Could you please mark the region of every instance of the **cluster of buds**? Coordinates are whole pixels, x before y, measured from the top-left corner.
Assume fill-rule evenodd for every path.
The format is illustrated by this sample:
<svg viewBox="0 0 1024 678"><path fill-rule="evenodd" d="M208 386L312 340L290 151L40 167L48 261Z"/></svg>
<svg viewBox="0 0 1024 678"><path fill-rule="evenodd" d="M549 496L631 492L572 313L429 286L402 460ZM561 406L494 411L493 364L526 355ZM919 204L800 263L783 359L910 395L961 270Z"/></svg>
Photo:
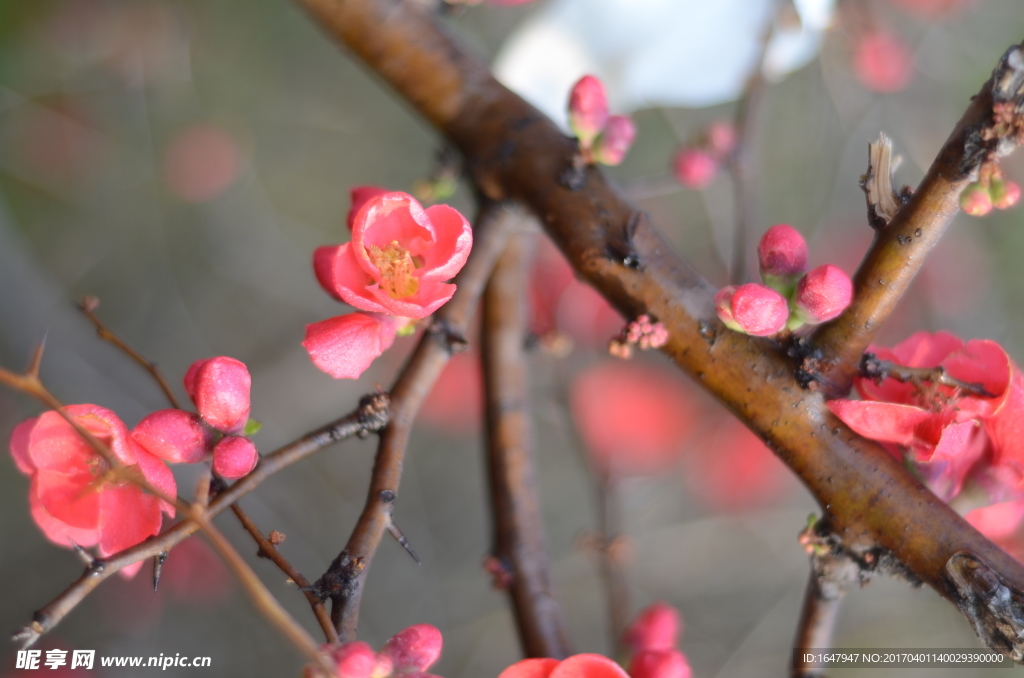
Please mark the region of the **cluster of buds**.
<svg viewBox="0 0 1024 678"><path fill-rule="evenodd" d="M107 556L137 544L160 531L163 513L174 516L174 507L163 499L177 496L176 482L166 463L196 463L212 455L214 471L227 478L238 478L252 471L259 459L257 448L247 436L259 427L249 420L251 379L245 364L228 357L216 357L195 362L185 375L185 386L199 412L176 409L161 410L148 415L131 431L114 412L93 404L69 405L62 413L51 411L21 423L12 433L9 447L18 469L30 477L29 503L32 517L47 538L61 546L97 547L101 556ZM136 470L161 497L154 496L128 481L112 465ZM112 456L104 459L64 417L102 441ZM132 578L142 565L141 561L119 571Z"/></svg>
<svg viewBox="0 0 1024 678"><path fill-rule="evenodd" d="M851 303L853 290L852 282L846 273L834 265L825 264L807 272L807 248L803 237L792 227L781 223L769 229L761 239L758 249L760 272L764 284L751 283L723 288L715 295L716 309L719 317L730 329L755 336L769 336L786 329L795 330L805 325L814 325L836 318Z"/></svg>
<svg viewBox="0 0 1024 678"><path fill-rule="evenodd" d="M361 310L308 325L303 344L315 366L335 378L358 378L382 352L391 346L396 336L412 333L416 320L429 316L453 296L456 286L447 282L464 266L472 246L472 232L469 222L456 210L446 205L435 205L425 209L410 195L371 186L359 186L351 190L352 203L346 220L353 237L349 243L317 248L313 260L314 272L321 285L331 296Z"/></svg>
<svg viewBox="0 0 1024 678"><path fill-rule="evenodd" d="M654 322L649 315L644 314L627 324L620 335L609 342L609 353L614 356L626 360L630 359L633 354L634 347L640 350L647 350L653 348L659 348L667 342L668 336L668 331L661 322Z"/></svg>
<svg viewBox="0 0 1024 678"><path fill-rule="evenodd" d="M624 642L629 654L624 664L629 667L628 672L619 664L605 656L594 654L577 654L560 661L556 659L525 659L507 668L500 674L498 678L691 678L692 671L684 654L676 648L681 622L677 610L662 602L656 602L640 613L624 634Z"/></svg>
<svg viewBox="0 0 1024 678"><path fill-rule="evenodd" d="M735 149L737 138L735 129L731 121L719 120L710 123L695 143L688 145L679 150L673 159L673 172L676 179L682 186L696 190L704 189L714 180L724 163L728 161Z"/></svg>
<svg viewBox="0 0 1024 678"><path fill-rule="evenodd" d="M355 641L334 645L324 645L323 650L330 656L330 661L336 668L334 676L338 678L387 678L393 676L407 678L438 678L426 672L441 656L443 638L440 631L434 626L427 624L418 624L405 629L389 639L380 652L374 652L370 645L362 641ZM322 678L322 672L310 664L304 671L304 678Z"/></svg>
<svg viewBox="0 0 1024 678"><path fill-rule="evenodd" d="M986 163L981 168L978 181L972 183L965 187L960 196L960 207L967 214L978 217L986 215L994 209L1007 209L1017 203L1021 194L1021 188L1017 183L1004 177L1001 169L995 163Z"/></svg>
<svg viewBox="0 0 1024 678"><path fill-rule="evenodd" d="M634 123L628 116L620 115L609 116L606 91L603 82L591 75L585 75L572 88L568 105L569 121L570 127L578 139L581 155L586 164L597 163L612 166L620 164L631 146L636 134Z"/></svg>

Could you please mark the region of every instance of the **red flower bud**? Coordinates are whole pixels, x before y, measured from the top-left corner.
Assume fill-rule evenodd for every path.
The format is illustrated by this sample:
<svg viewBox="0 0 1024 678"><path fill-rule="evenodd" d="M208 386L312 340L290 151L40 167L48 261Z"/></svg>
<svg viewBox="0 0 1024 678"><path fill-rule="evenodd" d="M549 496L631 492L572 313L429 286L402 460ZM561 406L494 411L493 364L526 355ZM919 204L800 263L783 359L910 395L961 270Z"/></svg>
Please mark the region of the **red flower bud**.
<svg viewBox="0 0 1024 678"><path fill-rule="evenodd" d="M209 439L198 415L178 409L167 409L155 412L144 418L131 433L132 437L150 453L160 458L173 463L194 463L199 461L205 456Z"/></svg>
<svg viewBox="0 0 1024 678"><path fill-rule="evenodd" d="M778 224L767 230L758 244L758 255L761 274L766 284L785 294L791 292L797 278L806 272L808 255L806 242L797 230L786 224Z"/></svg>
<svg viewBox="0 0 1024 678"><path fill-rule="evenodd" d="M233 433L243 430L250 413L250 398L251 378L244 363L229 357L216 357L197 361L189 368L184 379L185 387L203 419L211 426L226 433Z"/></svg>
<svg viewBox="0 0 1024 678"><path fill-rule="evenodd" d="M371 199L389 192L389 190L374 186L355 186L350 191L351 205L346 218L346 222L349 230L352 230L355 218L362 207Z"/></svg>
<svg viewBox="0 0 1024 678"><path fill-rule="evenodd" d="M607 99L603 83L594 76L585 75L572 88L568 107L570 127L579 140L582 148L589 148L597 136L604 128L608 120L608 112Z"/></svg>
<svg viewBox="0 0 1024 678"><path fill-rule="evenodd" d="M669 650L675 648L680 630L681 622L678 611L673 607L661 601L656 601L639 613L624 633L623 639L624 643L633 652Z"/></svg>
<svg viewBox="0 0 1024 678"><path fill-rule="evenodd" d="M783 330L789 315L787 301L780 293L766 286L754 283L749 283L739 286L726 286L715 295L716 310L720 319L731 329L756 336L769 336Z"/></svg>
<svg viewBox="0 0 1024 678"><path fill-rule="evenodd" d="M677 153L674 160L674 175L678 182L685 187L696 190L702 189L709 185L717 174L719 167L718 161L706 151L694 148L684 148Z"/></svg>
<svg viewBox="0 0 1024 678"><path fill-rule="evenodd" d="M996 179L991 182L990 192L993 206L998 209L1007 209L1017 203L1020 197L1021 191L1020 187L1017 183L1010 180L1000 179Z"/></svg>
<svg viewBox="0 0 1024 678"><path fill-rule="evenodd" d="M443 639L440 631L434 626L427 624L417 624L404 629L387 641L385 647L381 650L381 654L391 659L397 673L423 672L436 662L441 655Z"/></svg>
<svg viewBox="0 0 1024 678"><path fill-rule="evenodd" d="M234 479L242 477L254 469L259 459L259 455L256 447L249 438L241 436L226 436L215 447L213 451L213 470L227 479Z"/></svg>
<svg viewBox="0 0 1024 678"><path fill-rule="evenodd" d="M606 126L598 141L595 156L596 161L604 165L613 166L620 164L631 146L636 134L635 125L629 117L621 115L617 115L609 118Z"/></svg>
<svg viewBox="0 0 1024 678"><path fill-rule="evenodd" d="M975 182L965 187L960 196L960 207L967 214L978 217L988 214L993 209L992 197L988 189L977 182Z"/></svg>
<svg viewBox="0 0 1024 678"><path fill-rule="evenodd" d="M849 276L835 265L825 264L814 269L805 275L798 284L794 299L795 319L803 323L816 324L830 320L840 315L851 302L853 294L853 285Z"/></svg>
<svg viewBox="0 0 1024 678"><path fill-rule="evenodd" d="M675 649L655 651L643 651L635 655L630 665L629 672L631 678L691 678L692 671L683 653Z"/></svg>
<svg viewBox="0 0 1024 678"><path fill-rule="evenodd" d="M376 654L368 643L361 641L353 641L331 648L331 658L337 665L336 674L337 678L372 678L377 661Z"/></svg>

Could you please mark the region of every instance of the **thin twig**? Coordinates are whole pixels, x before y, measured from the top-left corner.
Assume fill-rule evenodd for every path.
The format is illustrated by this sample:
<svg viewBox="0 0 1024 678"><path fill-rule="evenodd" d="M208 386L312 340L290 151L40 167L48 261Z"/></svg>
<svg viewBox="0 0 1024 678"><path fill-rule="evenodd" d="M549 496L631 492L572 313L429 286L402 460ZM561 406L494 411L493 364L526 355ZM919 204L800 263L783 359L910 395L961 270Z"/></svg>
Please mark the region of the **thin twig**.
<svg viewBox="0 0 1024 678"><path fill-rule="evenodd" d="M342 641L354 640L358 623L359 609L365 580L378 547L391 522L391 514L398 492L405 455L412 424L420 405L454 352L464 347L468 324L494 264L504 247L508 232L521 217L499 204L485 201L475 222L473 249L465 266L455 280L458 288L454 296L438 313L399 375L391 391L391 420L381 435L365 506L345 547L316 584L323 595L332 598L332 619Z"/></svg>
<svg viewBox="0 0 1024 678"><path fill-rule="evenodd" d="M629 623L630 615L630 596L623 551L625 538L621 531L621 510L618 500L616 476L612 470L603 470L595 472L595 480L598 492L600 541L598 554L605 585L611 641L617 655L621 655L626 649L623 645L624 633Z"/></svg>
<svg viewBox="0 0 1024 678"><path fill-rule="evenodd" d="M281 470L336 442L355 436L361 436L381 430L389 419L388 398L386 394L377 393L364 397L356 411L309 433L263 457L253 471L216 496L207 507L208 515L214 517ZM97 567L90 568L55 599L34 613L32 622L26 629L33 640L54 628L105 579L126 567L139 561L164 554L198 529L200 525L190 520L183 520L159 535L135 546L103 558Z"/></svg>
<svg viewBox="0 0 1024 678"><path fill-rule="evenodd" d="M488 283L483 301L482 356L486 398L487 462L494 541L492 555L512 575L507 587L523 654L528 657L564 658L570 654L567 629L552 581L536 481L524 340L527 333L525 297L529 258L528 234L522 233L511 238Z"/></svg>
<svg viewBox="0 0 1024 678"><path fill-rule="evenodd" d="M311 584L283 555L270 540L264 535L238 503L233 503L231 509L247 532L251 535L259 547L259 553L270 560L281 569L306 597L325 635L327 642L332 643L337 642L338 636L331 621L330 616L323 603L310 589Z"/></svg>
<svg viewBox="0 0 1024 678"><path fill-rule="evenodd" d="M644 214L625 201L598 169L588 168L580 183L570 188L558 183L576 153L576 144L534 108L499 84L482 63L461 48L434 18L401 0L297 0L327 31L340 40L461 150L474 183L492 200L519 200L533 211L579 274L597 289L627 318L647 313L660 319L670 334L663 351L762 438L814 494L850 550L887 549L921 579L952 601L958 599L945 565L959 552L973 553L1012 590L1024 591L1024 568L931 493L879 445L855 434L828 410L821 392L805 391L795 377L791 360L775 343L728 331L717 318L712 297L717 290L675 255ZM953 213L963 176L959 161L965 160L968 174L975 165L974 155L954 146L937 163L915 198L928 209L906 205L886 230L886 239L909 235L892 224L919 222L921 230L941 231L937 224ZM971 126L991 119L991 86L987 84L964 118ZM918 268L926 249L909 249L885 266L902 267L913 251L913 269ZM869 340L851 329L853 371ZM999 74L1022 59L1019 51L1010 51L1000 61ZM862 314L873 302L868 298L849 315L868 322L874 313ZM847 339L836 334L827 344L833 354L846 345ZM982 155L991 146L979 138ZM873 295L860 283L857 294ZM903 215L918 209L915 221Z"/></svg>
<svg viewBox="0 0 1024 678"><path fill-rule="evenodd" d="M747 282L747 242L756 218L757 195L754 177L756 173L756 150L761 108L768 82L764 74L764 63L775 29L775 24L779 10L783 5L782 0L775 0L768 23L761 37L758 54L737 106L735 119L736 143L732 153L726 164L733 178L736 212L732 246L732 256L729 274L731 283L737 285Z"/></svg>
<svg viewBox="0 0 1024 678"><path fill-rule="evenodd" d="M157 383L174 409L181 409L180 405L156 363L148 360L106 327L94 312L99 305L99 299L94 296L85 296L78 305L83 314L95 325L97 333L100 338L113 344L150 373Z"/></svg>
<svg viewBox="0 0 1024 678"><path fill-rule="evenodd" d="M889 361L878 359L874 353L869 352L864 354L860 366L860 375L865 378L874 380L877 384L887 378L891 378L902 383L911 383L919 386L923 383L939 384L957 389L964 393L981 397L993 398L995 395L986 390L982 382L966 382L951 376L940 366L932 368L914 368L905 366Z"/></svg>

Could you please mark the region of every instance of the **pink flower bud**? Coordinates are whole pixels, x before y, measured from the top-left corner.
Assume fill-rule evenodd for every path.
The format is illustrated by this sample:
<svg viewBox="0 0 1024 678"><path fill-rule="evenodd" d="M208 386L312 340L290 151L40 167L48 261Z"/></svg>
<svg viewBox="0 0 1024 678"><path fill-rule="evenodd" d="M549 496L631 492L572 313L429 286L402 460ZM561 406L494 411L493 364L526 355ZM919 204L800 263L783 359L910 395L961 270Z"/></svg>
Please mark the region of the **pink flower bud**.
<svg viewBox="0 0 1024 678"><path fill-rule="evenodd" d="M993 206L991 195L987 189L979 183L975 182L967 186L962 192L960 196L960 207L967 214L978 217L986 215L992 210Z"/></svg>
<svg viewBox="0 0 1024 678"><path fill-rule="evenodd" d="M814 269L805 275L798 283L794 300L795 318L804 323L816 324L830 320L841 314L851 302L853 294L853 285L849 276L839 268L830 264L825 264Z"/></svg>
<svg viewBox="0 0 1024 678"><path fill-rule="evenodd" d="M909 49L899 37L886 31L873 31L862 36L857 43L853 59L854 72L861 84L872 91L885 93L899 91L908 85L913 73L912 55Z"/></svg>
<svg viewBox="0 0 1024 678"><path fill-rule="evenodd" d="M735 147L737 138L736 130L732 122L725 120L718 120L711 123L706 130L707 144L710 151L715 157L720 159L725 158L731 154Z"/></svg>
<svg viewBox="0 0 1024 678"><path fill-rule="evenodd" d="M797 230L786 224L778 224L767 230L758 244L758 255L761 275L765 278L766 284L776 287L769 282L769 278L786 280L795 276L799 277L806 272L808 255L806 242Z"/></svg>
<svg viewBox="0 0 1024 678"><path fill-rule="evenodd" d="M596 161L604 165L613 166L620 164L626 155L636 135L635 125L629 117L621 115L616 115L609 118L606 126L598 141L595 156Z"/></svg>
<svg viewBox="0 0 1024 678"><path fill-rule="evenodd" d="M579 140L581 147L589 148L597 136L604 128L608 120L608 112L607 99L603 83L594 76L585 75L572 88L568 107L570 127Z"/></svg>
<svg viewBox="0 0 1024 678"><path fill-rule="evenodd" d="M337 379L346 378L357 379L383 351L392 346L400 320L387 315L373 313L351 313L308 325L303 343L312 361L319 369Z"/></svg>
<svg viewBox="0 0 1024 678"><path fill-rule="evenodd" d="M203 419L211 426L226 433L234 433L243 429L249 417L251 378L244 363L229 357L216 357L197 361L189 368L184 379L185 387Z"/></svg>
<svg viewBox="0 0 1024 678"><path fill-rule="evenodd" d="M331 649L331 656L337 667L336 674L337 678L372 678L377 663L376 654L368 643L361 641L351 641Z"/></svg>
<svg viewBox="0 0 1024 678"><path fill-rule="evenodd" d="M693 148L684 148L677 153L674 160L674 173L678 182L685 187L696 190L702 189L709 185L718 172L719 164L717 160L704 150Z"/></svg>
<svg viewBox="0 0 1024 678"><path fill-rule="evenodd" d="M417 624L404 629L387 641L380 653L392 659L395 669L398 673L423 672L436 662L441 655L443 638L440 631L434 626L427 624Z"/></svg>
<svg viewBox="0 0 1024 678"><path fill-rule="evenodd" d="M635 655L630 665L629 672L631 678L691 678L692 671L683 653L675 649L657 651L643 651Z"/></svg>
<svg viewBox="0 0 1024 678"><path fill-rule="evenodd" d="M720 319L732 330L756 336L769 336L783 330L789 315L786 299L776 291L766 286L754 283L748 283L743 285L725 287L715 295L716 310Z"/></svg>
<svg viewBox="0 0 1024 678"><path fill-rule="evenodd" d="M226 436L216 445L213 451L213 470L228 480L242 477L254 469L259 459L259 455L256 447L249 438L241 436Z"/></svg>
<svg viewBox="0 0 1024 678"><path fill-rule="evenodd" d="M675 648L680 630L681 620L678 611L673 607L662 601L656 601L640 612L623 634L623 642L633 652L669 650Z"/></svg>
<svg viewBox="0 0 1024 678"><path fill-rule="evenodd" d="M1020 187L1017 183L1010 180L996 179L991 182L990 192L993 206L998 209L1007 209L1017 203L1020 197L1021 191Z"/></svg>
<svg viewBox="0 0 1024 678"><path fill-rule="evenodd" d="M194 463L199 461L206 455L209 439L198 415L178 409L167 409L155 412L144 418L131 433L132 437L150 453L160 458L173 463Z"/></svg>
<svg viewBox="0 0 1024 678"><path fill-rule="evenodd" d="M389 192L388 190L374 186L357 186L352 188L350 192L351 200L351 205L346 218L346 222L350 231L352 230L355 218L361 208L371 199Z"/></svg>

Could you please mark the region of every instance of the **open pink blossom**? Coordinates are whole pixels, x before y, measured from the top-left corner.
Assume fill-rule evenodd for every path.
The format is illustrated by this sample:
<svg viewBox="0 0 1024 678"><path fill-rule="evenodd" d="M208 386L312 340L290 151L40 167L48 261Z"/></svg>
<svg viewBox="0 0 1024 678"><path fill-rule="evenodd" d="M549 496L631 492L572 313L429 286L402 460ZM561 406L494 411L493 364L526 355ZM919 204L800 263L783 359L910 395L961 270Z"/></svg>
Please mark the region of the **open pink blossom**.
<svg viewBox="0 0 1024 678"><path fill-rule="evenodd" d="M833 412L857 433L885 444L895 456L909 455L934 491L946 501L958 493L966 477L972 473L983 482L995 482L1003 488L989 487L994 494L1018 487L1024 477L1024 378L1002 348L992 340L972 340L965 342L951 334L919 332L892 348L868 347L878 358L910 367L923 368L942 367L947 374L964 382L980 384L990 396L964 393L950 386L928 383L917 385L887 378L877 384L868 379L858 378L855 383L862 400L833 400L827 404Z"/></svg>
<svg viewBox="0 0 1024 678"><path fill-rule="evenodd" d="M662 371L631 363L605 362L583 373L572 384L570 396L571 411L594 463L601 471L630 474L649 474L668 467L678 459L683 450L683 441L692 429L695 414L692 400L682 382Z"/></svg>
<svg viewBox="0 0 1024 678"><path fill-rule="evenodd" d="M17 467L31 479L29 504L33 518L46 536L59 545L71 548L69 539L82 546L97 546L101 556L107 556L139 543L148 537L159 533L163 512L173 516L174 506L128 482L103 479L109 465L58 412L51 411L18 425L12 435L10 448ZM65 410L74 420L107 445L116 458L128 466L136 466L147 482L168 496L176 496L176 485L172 474L163 461L148 452L128 434L127 428L113 412L94 404L70 405ZM140 562L121 571L126 577L133 576L141 566Z"/></svg>
<svg viewBox="0 0 1024 678"><path fill-rule="evenodd" d="M340 245L319 247L314 254L314 269L320 283L329 294L361 310L416 319L428 316L449 300L455 291L455 285L444 282L455 276L467 260L472 244L472 231L469 223L459 212L445 205L436 205L424 210L413 197L404 193L394 192L373 196L360 208L353 221L351 242Z"/></svg>
<svg viewBox="0 0 1024 678"><path fill-rule="evenodd" d="M352 313L307 325L304 346L314 364L321 370L335 378L358 378L370 365L379 356L392 345L400 323L399 319L388 315L373 313Z"/></svg>
<svg viewBox="0 0 1024 678"><path fill-rule="evenodd" d="M233 358L221 356L194 362L187 371L184 380L185 387L203 419L212 427L226 433L236 433L243 430L248 420L250 412L250 400L251 378L245 364Z"/></svg>
<svg viewBox="0 0 1024 678"><path fill-rule="evenodd" d="M499 678L629 678L628 674L614 661L601 655L593 654L577 654L560 661L553 659L526 659L511 665L499 674Z"/></svg>

